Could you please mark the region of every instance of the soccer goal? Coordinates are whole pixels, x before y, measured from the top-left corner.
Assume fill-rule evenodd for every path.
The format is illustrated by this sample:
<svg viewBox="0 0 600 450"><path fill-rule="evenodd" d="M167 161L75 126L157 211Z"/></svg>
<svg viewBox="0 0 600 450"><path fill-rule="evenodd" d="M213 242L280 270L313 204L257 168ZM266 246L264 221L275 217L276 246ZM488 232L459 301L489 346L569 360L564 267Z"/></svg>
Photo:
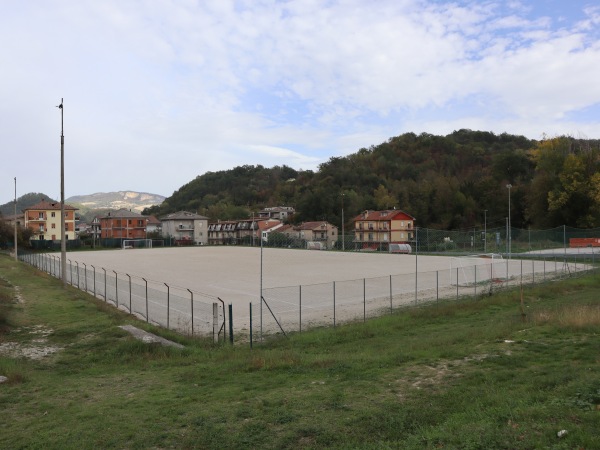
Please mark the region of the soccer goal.
<svg viewBox="0 0 600 450"><path fill-rule="evenodd" d="M491 282L505 282L507 275L507 268L504 262L502 255L497 253L488 253L484 254L479 254L456 257L452 257L450 263L450 284L456 286L471 286L475 284Z"/></svg>
<svg viewBox="0 0 600 450"><path fill-rule="evenodd" d="M153 247L152 243L152 239L131 239L129 240L123 240L122 247L122 249L149 248Z"/></svg>

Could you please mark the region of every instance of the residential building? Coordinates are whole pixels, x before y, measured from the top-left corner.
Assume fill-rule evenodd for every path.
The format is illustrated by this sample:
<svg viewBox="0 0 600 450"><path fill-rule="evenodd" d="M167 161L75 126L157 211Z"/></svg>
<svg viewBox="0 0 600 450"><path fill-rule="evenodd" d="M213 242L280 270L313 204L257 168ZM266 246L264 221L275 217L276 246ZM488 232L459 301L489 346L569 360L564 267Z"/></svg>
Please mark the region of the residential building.
<svg viewBox="0 0 600 450"><path fill-rule="evenodd" d="M210 245L229 245L236 244L238 239L237 238L236 228L238 221L220 221L208 225L208 241Z"/></svg>
<svg viewBox="0 0 600 450"><path fill-rule="evenodd" d="M208 218L197 214L185 211L180 211L163 216L160 220L163 238L174 238L176 243L180 245L206 245L209 241L209 233Z"/></svg>
<svg viewBox="0 0 600 450"><path fill-rule="evenodd" d="M146 227L146 231L148 233L146 234L155 233L161 234L162 230L162 225L161 221L157 218L152 215L147 217Z"/></svg>
<svg viewBox="0 0 600 450"><path fill-rule="evenodd" d="M290 225L285 225L276 231L283 234L290 238L299 239L306 241L307 247L313 249L330 249L334 248L338 239L338 227L326 221L315 221L311 222L305 222L299 225L294 226Z"/></svg>
<svg viewBox="0 0 600 450"><path fill-rule="evenodd" d="M106 216L100 218L101 239L146 239L146 224L147 218L141 214L125 209L109 212Z"/></svg>
<svg viewBox="0 0 600 450"><path fill-rule="evenodd" d="M265 208L258 213L259 218L263 219L267 218L268 219L276 219L281 221L285 221L295 213L295 209L293 207L281 206L275 207L269 207Z"/></svg>
<svg viewBox="0 0 600 450"><path fill-rule="evenodd" d="M269 238L269 234L277 230L283 226L282 221L275 219L268 219L266 220L262 220L258 221L258 227L261 237L264 242L268 242Z"/></svg>
<svg viewBox="0 0 600 450"><path fill-rule="evenodd" d="M42 201L23 210L24 214L24 224L26 228L30 228L33 232L31 240L42 240L61 241L63 236L63 231L61 228L61 203L47 200ZM75 230L75 213L78 209L66 204L64 205L65 215L65 224L64 235L67 241L76 239Z"/></svg>
<svg viewBox="0 0 600 450"><path fill-rule="evenodd" d="M18 228L19 226L19 228L23 227L24 223L25 216L23 212L22 214L12 215L0 216L0 219L4 221L10 228L14 228L16 222Z"/></svg>
<svg viewBox="0 0 600 450"><path fill-rule="evenodd" d="M393 210L373 211L367 210L354 218L354 241L358 249L374 249L387 250L390 243L409 243L414 240L414 224L417 219L402 210Z"/></svg>
<svg viewBox="0 0 600 450"><path fill-rule="evenodd" d="M208 241L210 245L231 245L242 244L251 245L260 245L260 238L267 242L269 233L278 229L282 224L280 220L272 219L256 219L251 219L236 221L219 221L208 225Z"/></svg>

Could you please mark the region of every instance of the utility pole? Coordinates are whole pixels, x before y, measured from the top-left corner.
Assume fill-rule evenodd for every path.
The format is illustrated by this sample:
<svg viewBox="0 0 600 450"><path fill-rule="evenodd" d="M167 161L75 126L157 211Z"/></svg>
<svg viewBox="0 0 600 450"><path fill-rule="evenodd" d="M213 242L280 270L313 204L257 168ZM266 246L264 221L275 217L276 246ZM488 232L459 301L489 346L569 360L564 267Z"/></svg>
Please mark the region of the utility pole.
<svg viewBox="0 0 600 450"><path fill-rule="evenodd" d="M67 270L66 261L66 241L65 218L65 199L64 176L64 129L63 110L64 112L63 104L63 100L61 97L61 103L57 106L61 112L61 188L60 186L61 194L61 265L61 277L63 282L63 286L67 286L67 278L66 274Z"/></svg>
<svg viewBox="0 0 600 450"><path fill-rule="evenodd" d="M15 261L18 261L17 239L17 179L15 176L14 181L15 188L14 205L14 251Z"/></svg>

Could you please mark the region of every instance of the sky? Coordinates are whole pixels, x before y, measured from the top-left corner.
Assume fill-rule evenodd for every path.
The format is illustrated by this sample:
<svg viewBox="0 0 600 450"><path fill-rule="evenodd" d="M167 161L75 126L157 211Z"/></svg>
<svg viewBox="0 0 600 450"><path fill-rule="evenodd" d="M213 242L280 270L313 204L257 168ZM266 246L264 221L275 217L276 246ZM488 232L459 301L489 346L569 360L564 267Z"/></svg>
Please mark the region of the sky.
<svg viewBox="0 0 600 450"><path fill-rule="evenodd" d="M286 165L299 170L314 170L332 157L344 156L408 132L446 135L460 128L521 135L534 139L565 134L590 139L600 139L600 7L596 0L439 1L435 0L159 0L0 0L0 205L11 200L29 192L41 192L60 200L61 110L55 107L63 100L65 196L131 190L167 196L205 172L227 170L240 165Z"/></svg>

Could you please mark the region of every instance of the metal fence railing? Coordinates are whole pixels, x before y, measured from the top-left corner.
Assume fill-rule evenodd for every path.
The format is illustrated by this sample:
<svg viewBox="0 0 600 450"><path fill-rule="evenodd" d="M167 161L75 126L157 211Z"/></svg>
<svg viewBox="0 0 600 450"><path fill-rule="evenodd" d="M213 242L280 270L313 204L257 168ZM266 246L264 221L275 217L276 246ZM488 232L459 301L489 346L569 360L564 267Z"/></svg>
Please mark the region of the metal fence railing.
<svg viewBox="0 0 600 450"><path fill-rule="evenodd" d="M212 336L214 340L225 339L225 304L219 297L130 275L101 267L96 267L75 261L67 260L67 283L150 323L185 334ZM57 278L61 278L61 257L45 253L20 253L19 259Z"/></svg>
<svg viewBox="0 0 600 450"><path fill-rule="evenodd" d="M577 275L593 269L599 257L593 253L574 255L555 254L537 255L528 259L494 259L482 257L453 258L453 263L445 270L415 272L407 274L281 287L263 288L262 293L262 304L256 302L251 306L253 327L251 340L259 340L263 334L298 332L318 326L334 326L345 322L360 321L390 313L399 308L418 305L429 302L487 295L513 287L536 284Z"/></svg>

